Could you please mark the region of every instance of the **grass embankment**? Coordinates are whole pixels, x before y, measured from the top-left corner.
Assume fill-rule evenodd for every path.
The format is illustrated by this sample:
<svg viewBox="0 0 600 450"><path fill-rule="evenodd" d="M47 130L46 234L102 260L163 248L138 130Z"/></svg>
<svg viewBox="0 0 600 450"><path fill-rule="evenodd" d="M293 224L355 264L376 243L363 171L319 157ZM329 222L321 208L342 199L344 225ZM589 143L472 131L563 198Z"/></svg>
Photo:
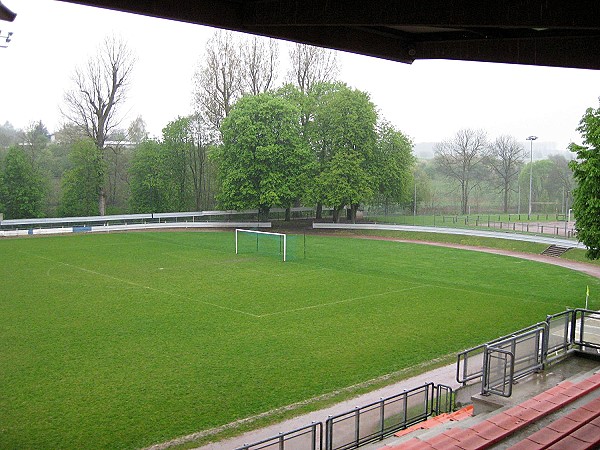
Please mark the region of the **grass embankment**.
<svg viewBox="0 0 600 450"><path fill-rule="evenodd" d="M196 233L180 232L66 236L0 240L2 292L0 311L0 448L137 448L214 427L410 368L527 326L569 306L576 306L586 285L597 291L600 280L562 268L517 259L453 249L393 242L308 236L306 258L283 264L277 256L234 255L232 233ZM590 306L598 308L600 304L591 298Z"/></svg>

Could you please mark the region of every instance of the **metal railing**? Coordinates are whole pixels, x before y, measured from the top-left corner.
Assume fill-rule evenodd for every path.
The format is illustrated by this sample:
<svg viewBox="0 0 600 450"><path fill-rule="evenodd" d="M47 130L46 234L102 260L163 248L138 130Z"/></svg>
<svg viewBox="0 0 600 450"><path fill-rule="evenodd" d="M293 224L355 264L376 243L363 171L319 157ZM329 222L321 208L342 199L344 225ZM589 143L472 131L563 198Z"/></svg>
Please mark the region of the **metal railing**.
<svg viewBox="0 0 600 450"><path fill-rule="evenodd" d="M308 426L272 437L252 444L247 444L235 450L341 450L354 449L371 442L381 440L397 431L425 420L434 414L438 414L452 411L454 407L454 397L452 388L444 385L436 385L431 382L418 387L354 409L344 413L328 417L324 425L320 422L315 422Z"/></svg>
<svg viewBox="0 0 600 450"><path fill-rule="evenodd" d="M453 407L453 398L452 389L447 386L430 383L421 386L338 415L329 417L326 422L325 429L325 450L343 450L354 449L371 442L381 440L397 431L426 420L432 415L451 411Z"/></svg>
<svg viewBox="0 0 600 450"><path fill-rule="evenodd" d="M516 222L501 222L491 221L487 220L475 221L475 226L516 232L546 234L556 236L563 236L567 238L571 238L576 237L577 233L573 225L569 225L566 221L564 225L560 226L542 223Z"/></svg>
<svg viewBox="0 0 600 450"><path fill-rule="evenodd" d="M491 393L506 397L512 396L512 389L513 379L512 374L514 370L514 353L510 351L499 348L486 348L483 369L483 373L482 392Z"/></svg>
<svg viewBox="0 0 600 450"><path fill-rule="evenodd" d="M280 433L279 435L251 444L247 444L235 450L322 450L323 436L323 426L321 422L316 422L312 424L286 433Z"/></svg>
<svg viewBox="0 0 600 450"><path fill-rule="evenodd" d="M458 383L464 384L472 380L479 379L483 376L484 358L485 348L519 335L544 326L544 322L541 322L517 331L508 335L496 339L489 342L458 353L457 358L457 372L456 379Z"/></svg>
<svg viewBox="0 0 600 450"><path fill-rule="evenodd" d="M576 310L568 310L557 314L548 315L546 320L547 330L545 337L545 351L546 359L545 363L550 363L556 360L561 359L567 354L575 340L575 332Z"/></svg>
<svg viewBox="0 0 600 450"><path fill-rule="evenodd" d="M482 385L482 394L495 394L508 397L512 394L512 384L518 379L541 370L548 364L564 357L577 348L584 350L595 349L600 351L600 333L596 330L600 329L600 312L583 309L575 309L547 316L546 321L536 324L512 334L464 351L458 354L456 380L463 385L470 381L481 379Z"/></svg>
<svg viewBox="0 0 600 450"><path fill-rule="evenodd" d="M600 331L600 311L577 309L575 315L573 328L574 342L583 350L589 349L600 350Z"/></svg>

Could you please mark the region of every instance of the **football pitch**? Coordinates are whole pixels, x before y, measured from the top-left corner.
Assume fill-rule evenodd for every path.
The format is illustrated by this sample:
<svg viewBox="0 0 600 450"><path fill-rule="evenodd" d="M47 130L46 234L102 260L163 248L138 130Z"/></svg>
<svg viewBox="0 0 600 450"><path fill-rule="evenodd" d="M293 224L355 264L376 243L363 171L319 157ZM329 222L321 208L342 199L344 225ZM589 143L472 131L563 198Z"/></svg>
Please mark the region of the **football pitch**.
<svg viewBox="0 0 600 450"><path fill-rule="evenodd" d="M277 255L235 254L234 232L133 233L65 236L1 240L0 313L0 448L140 448L218 426L293 403L303 401L462 350L545 319L546 315L572 307L584 307L586 286L598 293L600 280L559 267L502 256L423 245L361 239L307 236L306 255L298 253L293 261L283 263ZM600 302L591 299L589 308L598 309Z"/></svg>

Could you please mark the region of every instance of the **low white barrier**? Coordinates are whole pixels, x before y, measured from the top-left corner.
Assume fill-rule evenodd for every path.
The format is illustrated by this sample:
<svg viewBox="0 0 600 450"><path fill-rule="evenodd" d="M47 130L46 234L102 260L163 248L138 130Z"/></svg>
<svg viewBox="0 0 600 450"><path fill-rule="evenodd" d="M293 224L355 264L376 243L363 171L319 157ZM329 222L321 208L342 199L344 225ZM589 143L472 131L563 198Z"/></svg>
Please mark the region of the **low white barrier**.
<svg viewBox="0 0 600 450"><path fill-rule="evenodd" d="M586 249L585 245L575 240L564 239L528 234L521 234L513 232L500 232L461 228L452 228L406 225L380 224L373 224L363 223L359 224L319 223L313 223L313 229L320 229L361 230L375 230L400 231L437 233L476 236L525 241L551 245L551 244L574 248Z"/></svg>
<svg viewBox="0 0 600 450"><path fill-rule="evenodd" d="M12 237L32 235L43 235L64 234L82 232L100 232L123 231L146 230L158 229L181 228L185 229L198 228L271 228L271 222L173 222L169 223L149 223L94 226L84 226L53 228L33 228L26 230L0 230L0 236L5 237Z"/></svg>

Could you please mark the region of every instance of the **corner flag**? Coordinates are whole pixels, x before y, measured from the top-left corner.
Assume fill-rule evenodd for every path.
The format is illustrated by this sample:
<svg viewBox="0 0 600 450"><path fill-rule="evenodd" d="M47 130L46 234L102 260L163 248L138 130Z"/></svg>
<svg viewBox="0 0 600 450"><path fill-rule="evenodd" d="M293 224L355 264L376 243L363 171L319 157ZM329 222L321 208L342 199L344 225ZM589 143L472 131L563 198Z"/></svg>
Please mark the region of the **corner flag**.
<svg viewBox="0 0 600 450"><path fill-rule="evenodd" d="M589 285L587 285L586 294L586 303L585 308L588 309L589 290Z"/></svg>

